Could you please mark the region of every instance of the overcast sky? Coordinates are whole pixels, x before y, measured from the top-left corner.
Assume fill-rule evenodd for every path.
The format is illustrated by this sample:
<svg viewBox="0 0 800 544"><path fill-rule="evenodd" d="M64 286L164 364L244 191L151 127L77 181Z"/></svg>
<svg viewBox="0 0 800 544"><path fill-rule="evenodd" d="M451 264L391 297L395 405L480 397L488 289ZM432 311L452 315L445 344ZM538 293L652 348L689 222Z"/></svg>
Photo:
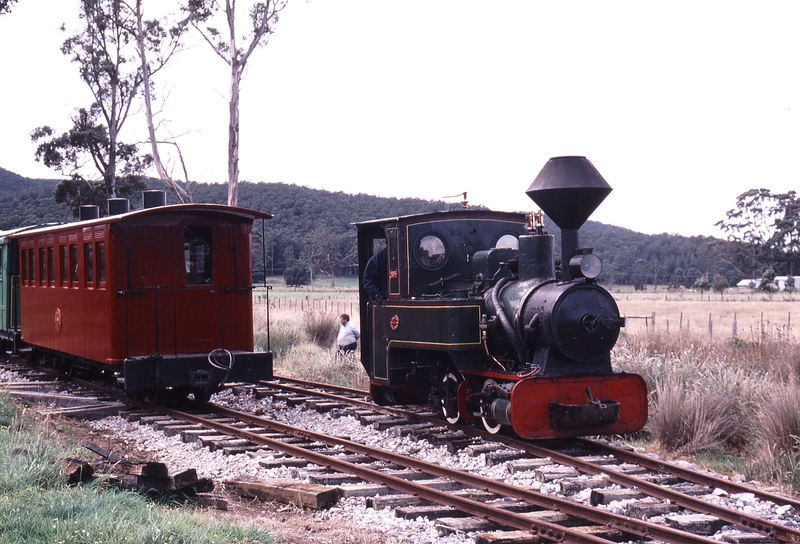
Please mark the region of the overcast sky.
<svg viewBox="0 0 800 544"><path fill-rule="evenodd" d="M432 199L467 191L469 202L500 210L533 210L525 191L550 156L586 155L614 190L591 219L647 233L720 234L714 227L743 191L763 186L775 192L797 189L800 176L800 64L800 3L793 1L758 2L722 1L697 2L473 0L290 0L268 46L254 53L242 87L241 180L290 183L334 191ZM35 161L30 131L46 123L61 133L70 127L70 113L91 101L73 65L60 52L62 22L77 30L77 0L20 0L11 13L0 18L0 166L27 177L59 177ZM196 45L176 58L171 69L157 79L169 128L179 138L192 178L198 181L226 181L227 67L208 47L194 40ZM124 139L139 142L146 136L142 115L129 119ZM165 5L163 1L144 0L145 8Z"/></svg>

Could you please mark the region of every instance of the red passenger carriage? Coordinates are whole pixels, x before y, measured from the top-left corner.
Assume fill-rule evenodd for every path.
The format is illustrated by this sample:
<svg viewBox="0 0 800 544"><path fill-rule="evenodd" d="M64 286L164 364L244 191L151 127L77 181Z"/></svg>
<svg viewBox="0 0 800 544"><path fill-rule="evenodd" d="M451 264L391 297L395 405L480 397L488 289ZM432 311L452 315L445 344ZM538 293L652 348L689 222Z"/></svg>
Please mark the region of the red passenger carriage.
<svg viewBox="0 0 800 544"><path fill-rule="evenodd" d="M173 390L182 395L194 392L195 398L206 398L227 381L255 381L272 378L272 353L254 353L251 283L251 230L254 219L273 217L265 213L220 205L192 204L157 207L64 225L43 227L17 234L20 262L21 341L53 356L54 361L100 368L117 376L129 393L152 396L156 391Z"/></svg>

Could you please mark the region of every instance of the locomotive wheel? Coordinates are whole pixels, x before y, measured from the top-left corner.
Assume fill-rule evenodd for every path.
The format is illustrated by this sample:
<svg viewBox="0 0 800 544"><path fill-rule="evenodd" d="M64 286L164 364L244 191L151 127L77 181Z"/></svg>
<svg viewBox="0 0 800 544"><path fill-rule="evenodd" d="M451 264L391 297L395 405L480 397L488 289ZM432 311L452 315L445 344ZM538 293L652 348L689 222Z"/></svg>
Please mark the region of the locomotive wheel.
<svg viewBox="0 0 800 544"><path fill-rule="evenodd" d="M491 434L497 434L501 431L503 426L490 416L491 410L491 406L489 405L482 404L481 409L482 417L481 417L485 430ZM481 391L485 391L488 389L494 389L498 386L494 380L489 379L485 381Z"/></svg>
<svg viewBox="0 0 800 544"><path fill-rule="evenodd" d="M458 397L459 379L454 373L450 372L444 376L442 384L443 391L443 395L440 401L443 414L448 423L453 424L458 423L461 419L458 407Z"/></svg>

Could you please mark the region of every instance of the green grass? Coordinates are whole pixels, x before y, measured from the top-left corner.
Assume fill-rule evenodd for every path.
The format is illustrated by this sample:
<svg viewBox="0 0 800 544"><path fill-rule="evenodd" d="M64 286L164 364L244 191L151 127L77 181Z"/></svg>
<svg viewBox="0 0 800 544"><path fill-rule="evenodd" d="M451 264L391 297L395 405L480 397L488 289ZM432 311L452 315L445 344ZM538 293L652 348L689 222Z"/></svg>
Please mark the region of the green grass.
<svg viewBox="0 0 800 544"><path fill-rule="evenodd" d="M0 477L0 544L61 543L91 544L96 543L138 543L147 542L172 544L183 543L273 543L269 533L254 527L242 527L212 520L184 507L158 505L133 492L123 492L98 484L69 487L60 460L70 455L27 422L4 395L0 395Z"/></svg>

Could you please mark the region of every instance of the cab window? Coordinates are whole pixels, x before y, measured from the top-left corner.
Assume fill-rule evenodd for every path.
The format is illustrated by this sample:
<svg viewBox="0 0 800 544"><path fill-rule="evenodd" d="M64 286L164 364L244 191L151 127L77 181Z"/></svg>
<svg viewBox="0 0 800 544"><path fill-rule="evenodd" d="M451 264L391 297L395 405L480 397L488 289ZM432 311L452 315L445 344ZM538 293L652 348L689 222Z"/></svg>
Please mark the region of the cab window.
<svg viewBox="0 0 800 544"><path fill-rule="evenodd" d="M416 260L421 267L427 270L437 270L443 267L447 260L448 254L446 244L443 238L437 234L428 234L423 236L417 241L414 253Z"/></svg>

